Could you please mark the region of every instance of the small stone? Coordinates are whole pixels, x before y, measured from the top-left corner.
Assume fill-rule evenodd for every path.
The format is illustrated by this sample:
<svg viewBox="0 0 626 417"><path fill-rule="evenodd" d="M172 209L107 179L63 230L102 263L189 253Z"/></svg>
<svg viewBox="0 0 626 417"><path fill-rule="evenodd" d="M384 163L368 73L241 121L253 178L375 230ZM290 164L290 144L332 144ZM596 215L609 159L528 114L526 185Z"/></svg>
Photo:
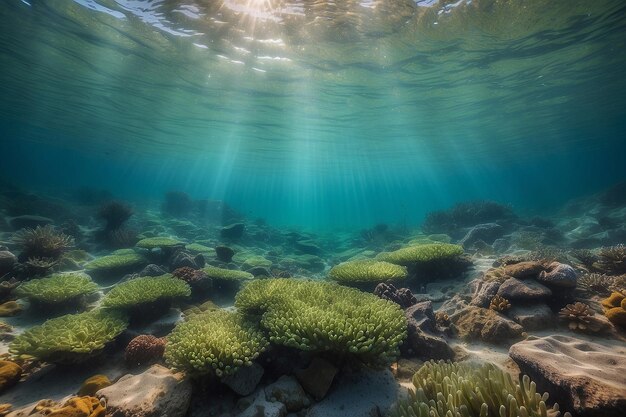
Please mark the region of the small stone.
<svg viewBox="0 0 626 417"><path fill-rule="evenodd" d="M263 367L256 363L251 364L253 365L239 368L235 374L226 376L221 379L221 381L239 395L244 396L251 394L256 388L263 375L264 371Z"/></svg>
<svg viewBox="0 0 626 417"><path fill-rule="evenodd" d="M242 412L236 415L239 417L284 417L287 413L287 407L282 403L277 401L273 402L266 400L264 391L260 390L254 397L251 404Z"/></svg>
<svg viewBox="0 0 626 417"><path fill-rule="evenodd" d="M316 357L312 361L308 368L301 370L296 370L295 374L302 387L318 401L325 397L329 389L338 370L333 364L324 359Z"/></svg>
<svg viewBox="0 0 626 417"><path fill-rule="evenodd" d="M265 388L266 399L271 402L279 402L285 405L288 412L296 412L310 405L310 401L302 387L294 377L283 375L275 382Z"/></svg>
<svg viewBox="0 0 626 417"><path fill-rule="evenodd" d="M314 255L318 255L323 252L322 251L319 246L316 245L313 241L309 240L299 240L294 242L294 247L304 253Z"/></svg>

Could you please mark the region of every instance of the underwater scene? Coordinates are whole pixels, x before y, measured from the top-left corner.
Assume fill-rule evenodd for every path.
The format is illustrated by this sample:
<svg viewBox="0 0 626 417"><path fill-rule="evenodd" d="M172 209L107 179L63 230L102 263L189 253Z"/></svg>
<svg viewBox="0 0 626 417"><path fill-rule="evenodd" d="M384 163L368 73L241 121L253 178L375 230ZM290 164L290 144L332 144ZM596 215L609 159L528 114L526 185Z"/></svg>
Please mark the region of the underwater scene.
<svg viewBox="0 0 626 417"><path fill-rule="evenodd" d="M1 0L0 5L0 417L626 417L626 4L622 0Z"/></svg>

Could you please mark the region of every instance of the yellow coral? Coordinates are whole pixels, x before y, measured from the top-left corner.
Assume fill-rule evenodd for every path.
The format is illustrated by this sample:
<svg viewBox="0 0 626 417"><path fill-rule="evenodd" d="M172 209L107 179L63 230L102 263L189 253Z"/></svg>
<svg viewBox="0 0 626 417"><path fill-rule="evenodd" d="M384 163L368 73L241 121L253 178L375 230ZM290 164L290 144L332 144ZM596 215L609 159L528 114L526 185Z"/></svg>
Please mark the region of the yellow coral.
<svg viewBox="0 0 626 417"><path fill-rule="evenodd" d="M602 301L602 306L603 306L608 309L610 309L616 307L620 307L621 303L625 298L625 295L619 292L613 292L610 296Z"/></svg>
<svg viewBox="0 0 626 417"><path fill-rule="evenodd" d="M50 405L50 401L46 400L39 403L35 408L38 413L50 417L104 417L106 413L106 409L99 399L91 396L84 396L82 397L73 397L71 398L61 405L55 404Z"/></svg>
<svg viewBox="0 0 626 417"><path fill-rule="evenodd" d="M99 374L91 377L84 381L81 387L78 392L78 396L87 396L94 395L98 390L102 389L111 385L112 383L106 375Z"/></svg>
<svg viewBox="0 0 626 417"><path fill-rule="evenodd" d="M19 365L15 363L10 361L0 360L0 392L15 385L19 380L22 374L22 369Z"/></svg>
<svg viewBox="0 0 626 417"><path fill-rule="evenodd" d="M22 307L15 301L9 301L2 304L0 304L0 317L7 317L14 316L18 314L22 311Z"/></svg>

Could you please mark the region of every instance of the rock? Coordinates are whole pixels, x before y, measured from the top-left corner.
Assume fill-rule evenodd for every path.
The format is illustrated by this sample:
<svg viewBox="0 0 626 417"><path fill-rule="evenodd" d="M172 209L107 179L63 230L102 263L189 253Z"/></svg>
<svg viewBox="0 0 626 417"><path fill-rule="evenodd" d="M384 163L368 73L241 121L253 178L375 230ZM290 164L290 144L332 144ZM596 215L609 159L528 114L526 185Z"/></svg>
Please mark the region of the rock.
<svg viewBox="0 0 626 417"><path fill-rule="evenodd" d="M280 402L286 406L287 411L292 412L296 412L304 408L309 407L310 401L302 387L294 377L283 375L275 382L265 388L265 393L267 401L274 402Z"/></svg>
<svg viewBox="0 0 626 417"><path fill-rule="evenodd" d="M186 415L190 402L192 389L191 384L181 373L174 373L170 370L160 365L153 365L141 374L135 375L125 375L114 384L97 392L97 397L105 399L107 406L107 416L114 417L182 417Z"/></svg>
<svg viewBox="0 0 626 417"><path fill-rule="evenodd" d="M17 262L17 257L12 253L8 251L4 250L0 252L0 277L11 271L13 267Z"/></svg>
<svg viewBox="0 0 626 417"><path fill-rule="evenodd" d="M551 290L545 286L533 280L523 281L516 278L509 278L501 284L497 293L497 294L513 303L516 301L541 301L550 298L552 294Z"/></svg>
<svg viewBox="0 0 626 417"><path fill-rule="evenodd" d="M423 359L453 359L454 353L445 340L440 336L436 326L436 321L433 310L431 301L423 301L408 308L405 312L408 324L408 336L401 349L405 352L412 356L416 356Z"/></svg>
<svg viewBox="0 0 626 417"><path fill-rule="evenodd" d="M1 304L0 305L0 317L9 317L14 316L18 314L22 311L22 306L18 303L15 301L8 301Z"/></svg>
<svg viewBox="0 0 626 417"><path fill-rule="evenodd" d="M470 284L470 289L472 293L472 299L469 305L487 308L493 298L498 292L500 285L500 283L496 281L487 281L480 279L475 279Z"/></svg>
<svg viewBox="0 0 626 417"><path fill-rule="evenodd" d="M557 319L550 308L545 304L537 304L518 306L513 306L507 313L507 315L522 326L526 331L533 330L539 330L553 328L557 322Z"/></svg>
<svg viewBox="0 0 626 417"><path fill-rule="evenodd" d="M205 265L205 260L203 255L199 253L197 254L192 254L188 252L180 250L173 255L169 262L171 270L175 270L184 267L188 267L194 269L202 269Z"/></svg>
<svg viewBox="0 0 626 417"><path fill-rule="evenodd" d="M99 374L91 377L84 381L79 390L77 394L79 396L93 396L98 391L113 384L106 375Z"/></svg>
<svg viewBox="0 0 626 417"><path fill-rule="evenodd" d="M478 241L483 241L488 244L492 244L497 239L502 237L505 232L503 227L496 223L485 223L483 224L479 224L471 228L463 238L458 243L467 249L473 246Z"/></svg>
<svg viewBox="0 0 626 417"><path fill-rule="evenodd" d="M417 303L417 299L413 294L408 288L403 288L397 289L393 284L389 283L379 283L374 290L374 294L383 299L395 302L405 309Z"/></svg>
<svg viewBox="0 0 626 417"><path fill-rule="evenodd" d="M468 306L450 316L450 320L456 327L459 337L470 340L475 339L481 340L489 343L500 344L508 343L511 339L518 339L522 337L523 329L520 325L493 310L472 306Z"/></svg>
<svg viewBox="0 0 626 417"><path fill-rule="evenodd" d="M233 249L227 246L216 246L214 249L218 260L228 263L231 262L235 252Z"/></svg>
<svg viewBox="0 0 626 417"><path fill-rule="evenodd" d="M239 395L244 396L251 394L256 388L263 375L264 371L263 367L256 363L254 363L250 366L246 366L239 368L235 374L223 377L221 381Z"/></svg>
<svg viewBox="0 0 626 417"><path fill-rule="evenodd" d="M246 272L248 272L251 274L255 277L261 277L259 276L268 277L272 277L272 274L268 268L260 266L259 266L248 269Z"/></svg>
<svg viewBox="0 0 626 417"><path fill-rule="evenodd" d="M284 417L287 413L287 408L282 402L273 402L266 400L265 393L261 390L253 397L250 405L242 412L236 415L239 417ZM242 402L249 400L247 398L242 400L238 405Z"/></svg>
<svg viewBox="0 0 626 417"><path fill-rule="evenodd" d="M300 370L294 372L302 387L318 401L324 398L328 391L338 370L333 364L322 358L316 357L312 361L308 368Z"/></svg>
<svg viewBox="0 0 626 417"><path fill-rule="evenodd" d="M13 386L18 383L22 375L22 368L14 362L4 360L0 360L0 393Z"/></svg>
<svg viewBox="0 0 626 417"><path fill-rule="evenodd" d="M49 218L40 216L32 215L23 215L10 218L8 220L9 225L15 230L18 230L24 228L35 228L39 226L43 227L49 224L53 224L54 220Z"/></svg>
<svg viewBox="0 0 626 417"><path fill-rule="evenodd" d="M423 361L414 359L399 358L395 366L396 367L392 367L392 371L397 379L407 381L411 381L413 376L419 369L423 365Z"/></svg>
<svg viewBox="0 0 626 417"><path fill-rule="evenodd" d="M304 253L314 255L318 255L322 253L322 251L313 241L306 239L304 240L299 240L294 242L294 247Z"/></svg>
<svg viewBox="0 0 626 417"><path fill-rule="evenodd" d="M565 288L575 288L577 283L577 273L575 269L569 265L556 262L553 262L548 266L547 271L542 271L537 280L550 287Z"/></svg>
<svg viewBox="0 0 626 417"><path fill-rule="evenodd" d="M245 225L242 223L234 223L223 227L220 232L220 237L228 239L236 239L241 238L245 229Z"/></svg>
<svg viewBox="0 0 626 417"><path fill-rule="evenodd" d="M364 368L357 371L342 373L338 379L335 389L324 399L310 408L305 416L310 417L365 417L387 415L400 396L401 389L389 370L376 370Z"/></svg>
<svg viewBox="0 0 626 417"><path fill-rule="evenodd" d="M525 261L514 264L506 265L504 268L504 274L508 276L520 279L536 278L545 268L541 263L530 261Z"/></svg>
<svg viewBox="0 0 626 417"><path fill-rule="evenodd" d="M526 340L510 347L509 354L519 367L522 373L527 374L537 385L539 391L546 391L550 393L550 399L558 402L562 410L573 412L577 417L613 417L626 415L626 352L626 347L618 342L611 344L596 343L567 336L555 335Z"/></svg>
<svg viewBox="0 0 626 417"><path fill-rule="evenodd" d="M167 272L167 271L159 266L155 264L148 264L138 275L141 277L149 276L152 277L160 276L168 273Z"/></svg>

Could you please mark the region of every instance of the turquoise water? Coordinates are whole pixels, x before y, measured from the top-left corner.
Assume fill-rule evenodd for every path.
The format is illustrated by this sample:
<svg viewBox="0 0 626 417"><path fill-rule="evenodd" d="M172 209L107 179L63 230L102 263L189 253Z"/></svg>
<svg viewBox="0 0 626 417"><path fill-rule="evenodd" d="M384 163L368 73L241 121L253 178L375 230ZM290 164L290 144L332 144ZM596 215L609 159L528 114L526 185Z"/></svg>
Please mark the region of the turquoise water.
<svg viewBox="0 0 626 417"><path fill-rule="evenodd" d="M263 217L271 223L314 229L369 226L378 222L420 224L426 212L470 199L491 199L511 204L520 212L549 213L570 198L594 192L625 178L626 84L622 71L626 64L626 8L621 1L381 1L343 2L321 1L230 0L225 2L100 0L52 1L6 0L0 8L0 173L6 180L55 195L84 185L107 189L120 198L135 202L159 202L167 190L182 190L197 198L222 199L250 217Z"/></svg>

